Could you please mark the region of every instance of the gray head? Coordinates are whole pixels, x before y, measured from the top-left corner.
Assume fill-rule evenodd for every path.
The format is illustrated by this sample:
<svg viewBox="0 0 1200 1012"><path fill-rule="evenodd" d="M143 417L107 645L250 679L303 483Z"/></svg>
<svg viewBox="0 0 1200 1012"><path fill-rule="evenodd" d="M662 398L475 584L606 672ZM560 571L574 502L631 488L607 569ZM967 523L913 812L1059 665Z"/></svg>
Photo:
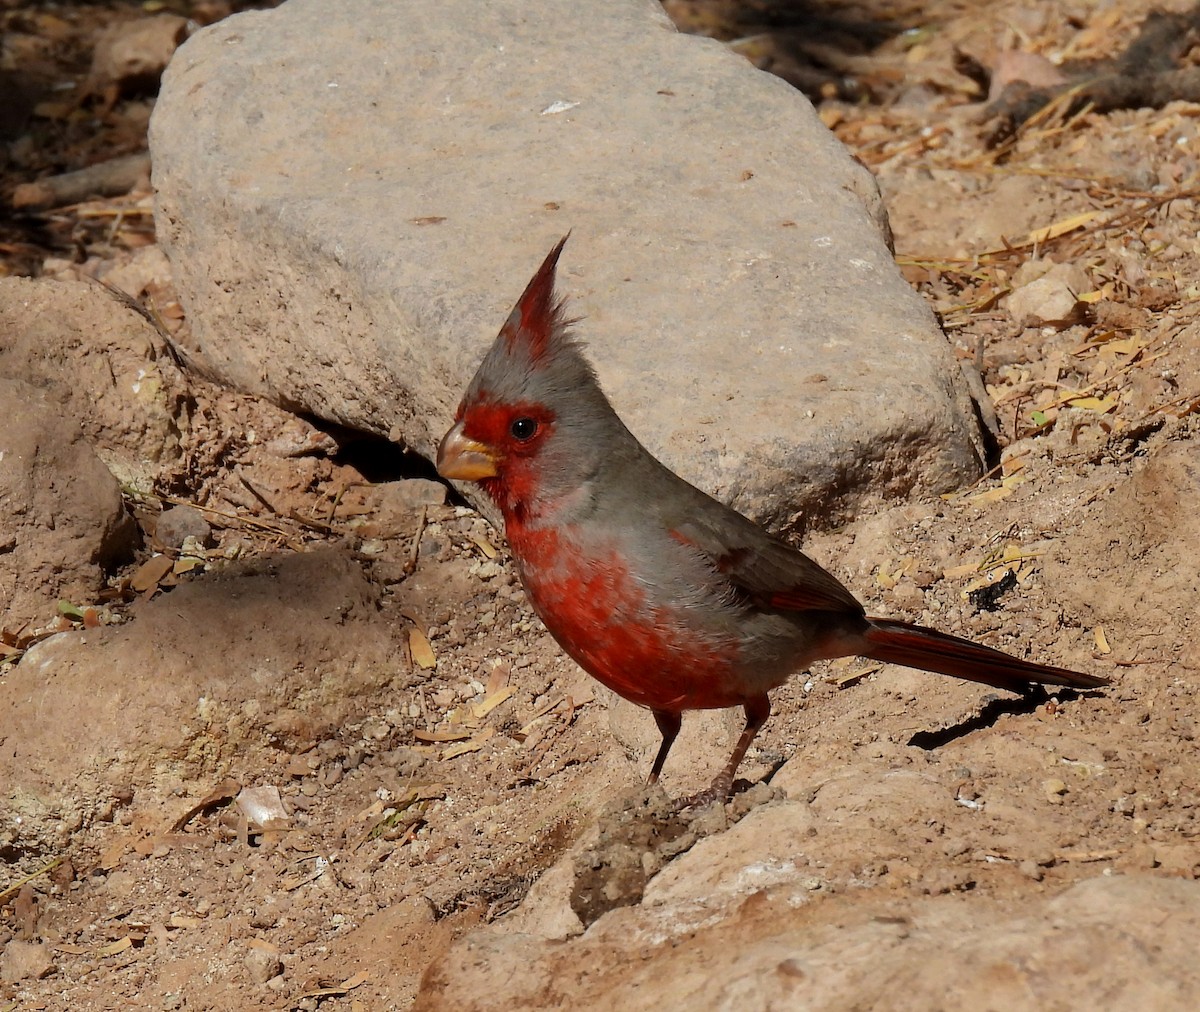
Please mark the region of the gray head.
<svg viewBox="0 0 1200 1012"><path fill-rule="evenodd" d="M574 321L564 318L564 302L554 291L556 265L567 236L553 248L528 285L475 374L459 406L455 424L441 441L437 467L444 477L477 481L505 513L506 521L575 490L594 473L613 440L629 436L601 390L595 373L569 329Z"/></svg>

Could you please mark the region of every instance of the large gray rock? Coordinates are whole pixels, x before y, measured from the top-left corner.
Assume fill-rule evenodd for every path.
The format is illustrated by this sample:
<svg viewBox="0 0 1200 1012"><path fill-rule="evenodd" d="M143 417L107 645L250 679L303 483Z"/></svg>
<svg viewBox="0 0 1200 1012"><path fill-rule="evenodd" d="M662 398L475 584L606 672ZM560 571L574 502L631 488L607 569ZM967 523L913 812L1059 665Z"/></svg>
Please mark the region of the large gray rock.
<svg viewBox="0 0 1200 1012"><path fill-rule="evenodd" d="M803 96L711 41L677 34L654 1L415 0L400 7L383 0L291 0L275 10L243 13L199 32L181 48L168 69L151 127L159 236L173 263L201 356L224 379L288 406L396 438L429 455L477 361L545 252L568 228L575 231L560 268L560 281L618 410L649 447L685 476L753 514L786 524L861 496L944 489L977 472L977 430L959 370L929 311L896 272L885 239L886 224L873 179L824 128Z"/></svg>

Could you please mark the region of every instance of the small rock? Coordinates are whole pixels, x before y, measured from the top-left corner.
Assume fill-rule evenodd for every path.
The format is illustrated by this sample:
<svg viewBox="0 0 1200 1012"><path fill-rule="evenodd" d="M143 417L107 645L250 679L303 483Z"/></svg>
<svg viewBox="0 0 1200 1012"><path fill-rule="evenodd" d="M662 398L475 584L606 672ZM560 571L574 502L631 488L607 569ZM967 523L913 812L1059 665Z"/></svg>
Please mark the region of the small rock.
<svg viewBox="0 0 1200 1012"><path fill-rule="evenodd" d="M574 884L575 872L573 856L569 854L561 858L534 883L520 905L511 913L506 915L502 923L508 931L533 935L546 939L561 941L583 933L584 925L571 908L570 899ZM431 909L427 917L429 923L434 922Z"/></svg>
<svg viewBox="0 0 1200 1012"><path fill-rule="evenodd" d="M711 804L695 811L689 820L689 827L692 833L699 838L710 836L725 830L729 824L728 815L724 805Z"/></svg>
<svg viewBox="0 0 1200 1012"><path fill-rule="evenodd" d="M212 530L200 509L187 505L178 505L167 509L159 516L155 531L155 537L164 548L181 548L187 538L192 537L202 545L212 545Z"/></svg>
<svg viewBox="0 0 1200 1012"><path fill-rule="evenodd" d="M258 929L266 929L274 927L278 922L278 911L271 905L265 904L256 908L251 915L250 922L251 927Z"/></svg>
<svg viewBox="0 0 1200 1012"><path fill-rule="evenodd" d="M473 564L469 570L470 574L475 576L484 581L492 580L504 574L504 569L500 564L492 560L485 560Z"/></svg>
<svg viewBox="0 0 1200 1012"><path fill-rule="evenodd" d="M1084 304L1080 302L1078 296L1090 290L1092 286L1085 272L1075 264L1056 264L1039 278L1016 289L1008 298L1008 308L1015 320L1025 326L1053 326L1061 328L1075 323L1081 318Z"/></svg>
<svg viewBox="0 0 1200 1012"><path fill-rule="evenodd" d="M155 88L164 69L178 46L187 36L188 22L186 17L165 13L114 25L102 31L96 39L88 85L93 94L113 89L118 93L127 93Z"/></svg>
<svg viewBox="0 0 1200 1012"><path fill-rule="evenodd" d="M732 821L738 821L756 807L772 801L786 799L786 793L766 782L759 782L733 797L729 806Z"/></svg>
<svg viewBox="0 0 1200 1012"><path fill-rule="evenodd" d="M966 842L960 839L952 839L946 841L943 845L942 849L945 856L951 858L957 857L963 854L968 850L968 846Z"/></svg>
<svg viewBox="0 0 1200 1012"><path fill-rule="evenodd" d="M1060 803L1062 796L1068 793L1068 788L1063 780L1055 778L1044 780L1042 786L1044 792L1047 798L1053 802Z"/></svg>
<svg viewBox="0 0 1200 1012"><path fill-rule="evenodd" d="M291 458L307 456L334 456L338 449L338 443L332 436L300 418L293 418L286 423L278 435L266 443L266 451L282 457Z"/></svg>
<svg viewBox="0 0 1200 1012"><path fill-rule="evenodd" d="M244 960L248 975L254 983L265 984L282 973L283 967L278 954L265 948L255 946L249 949Z"/></svg>
<svg viewBox="0 0 1200 1012"><path fill-rule="evenodd" d="M1062 70L1044 56L1019 50L1005 50L997 55L993 63L988 98L989 103L996 101L1007 86L1016 83L1023 83L1036 88L1053 88L1065 83L1067 79Z"/></svg>
<svg viewBox="0 0 1200 1012"><path fill-rule="evenodd" d="M44 943L34 943L14 939L9 941L0 957L0 979L6 982L15 983L25 980L41 980L57 971L57 967L53 961L50 946Z"/></svg>
<svg viewBox="0 0 1200 1012"><path fill-rule="evenodd" d="M382 508L400 514L414 513L424 506L437 506L446 504L447 490L445 485L429 479L411 478L383 485L379 487Z"/></svg>
<svg viewBox="0 0 1200 1012"><path fill-rule="evenodd" d="M912 582L905 580L895 586L891 592L891 597L895 607L903 611L918 613L925 607L925 596L919 587Z"/></svg>
<svg viewBox="0 0 1200 1012"><path fill-rule="evenodd" d="M975 880L972 872L964 868L935 867L921 877L918 887L921 892L930 895L941 895L968 890L974 886Z"/></svg>

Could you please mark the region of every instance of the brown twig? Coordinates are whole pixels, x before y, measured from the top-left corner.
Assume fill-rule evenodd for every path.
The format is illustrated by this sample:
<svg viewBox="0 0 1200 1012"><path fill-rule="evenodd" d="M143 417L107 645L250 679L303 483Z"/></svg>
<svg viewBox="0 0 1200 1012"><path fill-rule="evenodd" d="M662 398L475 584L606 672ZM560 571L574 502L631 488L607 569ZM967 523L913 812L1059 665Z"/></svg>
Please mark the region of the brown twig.
<svg viewBox="0 0 1200 1012"><path fill-rule="evenodd" d="M149 152L141 152L92 165L80 170L46 178L17 186L12 195L12 207L19 210L42 210L78 202L88 198L123 195L135 188L141 180L148 179L151 165Z"/></svg>

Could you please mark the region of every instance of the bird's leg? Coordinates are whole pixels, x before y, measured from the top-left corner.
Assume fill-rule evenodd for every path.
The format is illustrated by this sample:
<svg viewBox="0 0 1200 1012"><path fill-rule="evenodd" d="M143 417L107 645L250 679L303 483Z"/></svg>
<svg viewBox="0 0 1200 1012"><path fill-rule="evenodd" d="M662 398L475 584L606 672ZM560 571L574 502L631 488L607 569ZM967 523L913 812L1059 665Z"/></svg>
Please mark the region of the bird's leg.
<svg viewBox="0 0 1200 1012"><path fill-rule="evenodd" d="M681 724L681 713L672 711L654 710L653 714L657 725L662 737L660 747L647 780L647 786L651 786L657 783L660 773L669 752L680 730Z"/></svg>
<svg viewBox="0 0 1200 1012"><path fill-rule="evenodd" d="M731 796L734 777L751 743L770 715L770 699L765 694L744 702L746 722L742 732L725 767L714 779L710 787L688 798L681 799L676 804L677 809L705 806L715 801L725 802Z"/></svg>

